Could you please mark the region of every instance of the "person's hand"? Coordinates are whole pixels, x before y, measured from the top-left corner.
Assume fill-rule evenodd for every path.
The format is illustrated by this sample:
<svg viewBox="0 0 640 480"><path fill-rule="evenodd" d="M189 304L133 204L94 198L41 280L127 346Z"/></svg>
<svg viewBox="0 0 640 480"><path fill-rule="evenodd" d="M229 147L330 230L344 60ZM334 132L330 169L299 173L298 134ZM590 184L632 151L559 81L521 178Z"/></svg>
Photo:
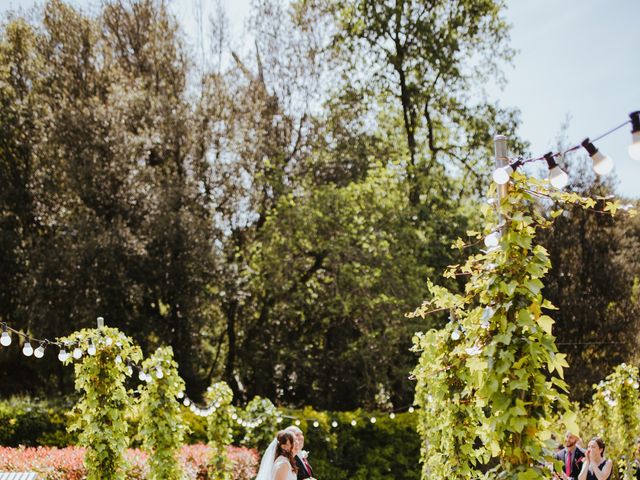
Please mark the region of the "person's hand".
<svg viewBox="0 0 640 480"><path fill-rule="evenodd" d="M590 463L591 459L590 458L590 451L588 448L585 453L586 462L589 463Z"/></svg>

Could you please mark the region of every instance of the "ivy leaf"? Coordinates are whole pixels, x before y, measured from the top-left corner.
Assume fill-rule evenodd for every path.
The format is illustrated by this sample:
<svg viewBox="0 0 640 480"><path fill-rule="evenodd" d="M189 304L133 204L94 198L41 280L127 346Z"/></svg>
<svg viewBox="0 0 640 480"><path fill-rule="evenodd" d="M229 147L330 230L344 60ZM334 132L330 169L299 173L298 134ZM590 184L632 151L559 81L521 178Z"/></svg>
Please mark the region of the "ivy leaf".
<svg viewBox="0 0 640 480"><path fill-rule="evenodd" d="M546 315L543 315L537 318L537 322L540 326L547 334L551 335L552 333L552 327L555 322L552 318Z"/></svg>

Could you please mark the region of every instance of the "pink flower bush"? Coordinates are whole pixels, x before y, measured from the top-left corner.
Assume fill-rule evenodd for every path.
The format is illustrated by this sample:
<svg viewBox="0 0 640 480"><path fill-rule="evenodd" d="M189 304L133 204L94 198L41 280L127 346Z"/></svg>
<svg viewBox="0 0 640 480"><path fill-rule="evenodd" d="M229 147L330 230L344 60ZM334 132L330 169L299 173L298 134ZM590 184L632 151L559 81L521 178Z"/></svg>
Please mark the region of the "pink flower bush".
<svg viewBox="0 0 640 480"><path fill-rule="evenodd" d="M86 476L86 471L83 463L84 449L79 447L55 448L46 447L24 448L10 448L0 447L0 472L30 471L39 473L46 480L83 480ZM208 480L207 463L209 449L206 445L198 444L183 447L180 453L180 459L186 479L193 480ZM254 450L238 447L229 447L228 452L233 465L233 480L249 480L256 476L258 457ZM131 480L143 480L147 478L149 471L147 459L147 454L138 449L129 449L125 456L128 464L127 469L127 478Z"/></svg>

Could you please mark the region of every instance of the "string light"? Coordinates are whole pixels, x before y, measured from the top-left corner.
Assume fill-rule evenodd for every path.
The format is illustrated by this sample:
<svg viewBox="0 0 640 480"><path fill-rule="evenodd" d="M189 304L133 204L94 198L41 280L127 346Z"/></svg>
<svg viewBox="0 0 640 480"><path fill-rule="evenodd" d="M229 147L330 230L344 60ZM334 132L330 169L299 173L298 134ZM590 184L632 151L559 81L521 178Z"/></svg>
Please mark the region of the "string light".
<svg viewBox="0 0 640 480"><path fill-rule="evenodd" d="M25 356L30 357L33 353L33 349L29 341L25 341L22 352Z"/></svg>
<svg viewBox="0 0 640 480"><path fill-rule="evenodd" d="M72 354L73 358L77 360L81 358L83 353L82 350L79 345L75 347Z"/></svg>
<svg viewBox="0 0 640 480"><path fill-rule="evenodd" d="M5 347L9 346L12 342L11 336L7 330L7 326L3 324L3 329L2 333L0 337L0 344Z"/></svg>
<svg viewBox="0 0 640 480"><path fill-rule="evenodd" d="M629 155L632 159L640 161L640 111L635 111L629 114L631 120L632 130L632 143L629 145L628 150Z"/></svg>
<svg viewBox="0 0 640 480"><path fill-rule="evenodd" d="M558 189L564 188L568 183L568 177L567 173L562 170L558 165L554 158L553 154L550 152L544 155L544 157L547 163L549 170L549 177L551 185Z"/></svg>
<svg viewBox="0 0 640 480"><path fill-rule="evenodd" d="M335 421L332 421L331 425L333 428L337 428L338 424L338 422L334 420Z"/></svg>
<svg viewBox="0 0 640 480"><path fill-rule="evenodd" d="M34 357L39 359L42 358L43 358L45 349L44 344L44 342L41 342L39 346L35 349L34 353Z"/></svg>
<svg viewBox="0 0 640 480"><path fill-rule="evenodd" d="M581 144L584 147L591 158L593 163L593 170L599 175L605 175L611 172L613 168L613 160L608 156L602 154L593 144L587 137Z"/></svg>
<svg viewBox="0 0 640 480"><path fill-rule="evenodd" d="M499 245L501 237L501 235L499 231L494 231L487 235L484 239L484 243L487 248L495 248Z"/></svg>
<svg viewBox="0 0 640 480"><path fill-rule="evenodd" d="M510 164L503 167L498 168L494 171L492 176L495 183L499 185L503 185L507 183L511 177L511 175L518 167L522 165L522 161L518 160Z"/></svg>
<svg viewBox="0 0 640 480"><path fill-rule="evenodd" d="M87 351L88 355L92 356L96 354L96 348L93 342L93 340L89 345L87 349Z"/></svg>

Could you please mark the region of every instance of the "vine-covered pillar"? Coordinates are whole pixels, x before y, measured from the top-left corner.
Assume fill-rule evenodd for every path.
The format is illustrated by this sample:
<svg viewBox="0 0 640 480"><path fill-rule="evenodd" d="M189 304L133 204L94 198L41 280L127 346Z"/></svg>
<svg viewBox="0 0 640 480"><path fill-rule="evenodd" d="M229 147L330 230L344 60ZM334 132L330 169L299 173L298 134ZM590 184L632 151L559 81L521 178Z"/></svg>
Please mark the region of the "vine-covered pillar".
<svg viewBox="0 0 640 480"><path fill-rule="evenodd" d="M206 400L210 406L210 413L208 417L207 432L210 449L210 458L209 463L210 469L210 473L212 480L232 480L232 465L228 455L227 447L231 444L233 439L232 430L233 417L235 414L235 410L231 403L233 399L233 394L229 386L224 382L217 382L207 389Z"/></svg>
<svg viewBox="0 0 640 480"><path fill-rule="evenodd" d="M424 440L422 449L423 479L509 478L523 480L549 477L551 468L559 468L551 462L551 439L555 414L562 414L565 428L576 431L575 416L570 410L563 370L567 365L564 354L559 353L552 330L554 322L549 313L556 308L542 295L544 276L551 266L547 250L534 242L539 229L549 228L562 210L549 211L549 205L558 202L580 205L593 211L596 201L575 194L549 189L546 182L529 179L515 171L509 193L499 201L490 201L481 208L486 227L483 232L468 232L468 241L459 240L453 247L474 249L464 264L450 266L444 277L467 279L464 289L460 294L432 284L428 286L432 297L411 315L423 317L431 313L445 311L449 313L449 321L442 329L419 333L414 338L414 348L421 355L414 373L417 381L416 401L420 407L419 431ZM611 201L599 214L615 213L616 203ZM496 193L493 185L490 196Z"/></svg>
<svg viewBox="0 0 640 480"><path fill-rule="evenodd" d="M177 398L180 393L184 391L184 382L178 374L177 365L173 357L172 347L161 347L149 358L143 361L142 368L148 381L143 384L139 401L140 417L139 432L142 442L142 448L149 454L150 480L180 480L182 476L178 455L183 444L186 430Z"/></svg>
<svg viewBox="0 0 640 480"><path fill-rule="evenodd" d="M129 432L127 418L132 409L132 397L128 394L125 384L126 377L132 374L126 362L138 362L141 358L140 348L134 345L131 339L116 329L104 327L97 329L84 329L60 340L64 346L60 358L65 364L74 363L75 373L75 388L82 395L74 409L75 419L70 426L70 430L79 430L79 445L86 447L85 462L89 480L124 480L125 464L124 453L129 444Z"/></svg>

